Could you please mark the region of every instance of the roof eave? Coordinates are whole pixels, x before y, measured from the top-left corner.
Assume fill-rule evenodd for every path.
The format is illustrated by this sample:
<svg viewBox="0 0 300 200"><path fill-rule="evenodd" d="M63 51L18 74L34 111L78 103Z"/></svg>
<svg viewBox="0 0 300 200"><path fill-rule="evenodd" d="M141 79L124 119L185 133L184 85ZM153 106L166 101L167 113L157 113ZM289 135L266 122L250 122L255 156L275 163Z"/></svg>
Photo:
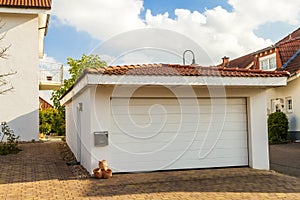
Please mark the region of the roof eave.
<svg viewBox="0 0 300 200"><path fill-rule="evenodd" d="M62 106L67 103L75 96L88 86L93 85L152 85L179 86L177 85L186 86L204 86L227 87L233 87L237 86L242 87L263 87L261 88L270 87L285 86L287 82L287 76L277 77L231 77L209 76L162 76L128 75L123 76L117 75L90 74L86 74L78 81L77 81L72 90L69 91L60 101Z"/></svg>
<svg viewBox="0 0 300 200"><path fill-rule="evenodd" d="M30 7L2 7L1 5L0 9L0 13L6 13L23 14L42 14L40 13L46 14L50 14L51 8L45 7L47 8L41 7L36 8Z"/></svg>

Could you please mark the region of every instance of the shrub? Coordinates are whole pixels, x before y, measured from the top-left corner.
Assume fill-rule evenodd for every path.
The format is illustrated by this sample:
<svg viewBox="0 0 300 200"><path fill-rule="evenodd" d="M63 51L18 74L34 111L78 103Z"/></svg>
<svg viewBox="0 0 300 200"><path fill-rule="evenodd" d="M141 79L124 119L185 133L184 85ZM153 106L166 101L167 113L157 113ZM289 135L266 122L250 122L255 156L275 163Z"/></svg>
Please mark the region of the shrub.
<svg viewBox="0 0 300 200"><path fill-rule="evenodd" d="M58 135L65 135L65 122L64 115L61 114L58 110L53 108L51 108L44 110L40 111L39 116L39 129L40 133L48 134L51 133L55 133Z"/></svg>
<svg viewBox="0 0 300 200"><path fill-rule="evenodd" d="M18 143L20 136L16 136L12 130L10 128L6 122L2 122L1 125L1 130L0 134L1 138L0 143L0 155L6 155L12 153L16 153L20 151L20 150L18 147ZM2 142L4 141L4 138L6 138L6 142Z"/></svg>
<svg viewBox="0 0 300 200"><path fill-rule="evenodd" d="M270 114L268 118L268 137L270 142L273 143L285 141L287 139L289 124L288 119L285 113L281 112L277 112Z"/></svg>

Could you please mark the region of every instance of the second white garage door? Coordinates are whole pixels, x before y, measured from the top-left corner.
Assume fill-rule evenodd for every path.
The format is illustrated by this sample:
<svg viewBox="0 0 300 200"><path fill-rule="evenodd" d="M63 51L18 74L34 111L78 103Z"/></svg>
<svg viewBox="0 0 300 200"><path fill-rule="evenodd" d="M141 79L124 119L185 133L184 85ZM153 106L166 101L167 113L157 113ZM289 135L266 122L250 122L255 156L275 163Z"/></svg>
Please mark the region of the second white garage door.
<svg viewBox="0 0 300 200"><path fill-rule="evenodd" d="M202 98L198 99L184 98L177 99L171 98L111 98L111 129L109 133L110 150L109 153L109 163L115 172L151 171L158 170L222 167L231 166L248 166L248 160L246 98Z"/></svg>

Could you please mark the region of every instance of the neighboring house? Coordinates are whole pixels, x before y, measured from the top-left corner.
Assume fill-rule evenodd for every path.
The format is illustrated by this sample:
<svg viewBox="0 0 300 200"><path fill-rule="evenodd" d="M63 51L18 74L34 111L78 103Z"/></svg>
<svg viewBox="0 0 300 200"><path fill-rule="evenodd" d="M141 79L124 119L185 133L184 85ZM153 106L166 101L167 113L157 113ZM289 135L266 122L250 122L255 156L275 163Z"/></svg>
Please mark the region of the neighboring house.
<svg viewBox="0 0 300 200"><path fill-rule="evenodd" d="M272 113L276 111L282 111L286 113L289 119L289 134L291 139L296 140L300 140L300 67L300 28L299 28L275 44L269 47L245 56L229 61L228 58L224 60L222 65L228 68L236 68L259 69L273 71L287 71L290 75L287 82L287 86L275 87L267 91L267 108L268 113Z"/></svg>
<svg viewBox="0 0 300 200"><path fill-rule="evenodd" d="M7 77L14 89L0 95L0 121L7 121L16 134L21 136L21 140L27 141L33 139L38 140L39 130L38 113L39 115L39 102L38 98L39 88L39 58L43 58L43 52L44 38L47 32L48 23L51 6L51 0L26 0L20 1L16 0L12 1L0 0L0 19L2 25L0 31L4 38L0 41L0 47L10 46L7 52L7 59L0 59L0 72L5 73L16 70L17 74Z"/></svg>
<svg viewBox="0 0 300 200"><path fill-rule="evenodd" d="M66 108L66 140L77 159L90 172L97 167L98 160L106 159L110 167L116 172L125 172L219 167L238 166L248 166L258 169L269 169L269 161L267 123L267 97L266 92L269 88L285 86L287 79L288 73L277 71L267 71L247 69L233 69L221 67L205 67L190 65L150 64L146 65L113 66L102 69L86 69L70 91L63 96L61 102Z"/></svg>
<svg viewBox="0 0 300 200"><path fill-rule="evenodd" d="M53 108L53 106L45 100L43 98L39 97L39 110L47 110L45 109Z"/></svg>

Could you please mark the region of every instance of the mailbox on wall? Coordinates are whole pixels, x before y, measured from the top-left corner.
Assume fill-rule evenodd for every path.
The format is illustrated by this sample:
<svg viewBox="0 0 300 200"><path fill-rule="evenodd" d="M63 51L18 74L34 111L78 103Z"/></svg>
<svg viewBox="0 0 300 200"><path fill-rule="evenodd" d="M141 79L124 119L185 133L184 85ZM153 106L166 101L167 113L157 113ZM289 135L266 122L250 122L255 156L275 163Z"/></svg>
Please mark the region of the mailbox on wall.
<svg viewBox="0 0 300 200"><path fill-rule="evenodd" d="M98 132L94 132L94 145L97 147L103 147L108 145L108 131L96 131Z"/></svg>

